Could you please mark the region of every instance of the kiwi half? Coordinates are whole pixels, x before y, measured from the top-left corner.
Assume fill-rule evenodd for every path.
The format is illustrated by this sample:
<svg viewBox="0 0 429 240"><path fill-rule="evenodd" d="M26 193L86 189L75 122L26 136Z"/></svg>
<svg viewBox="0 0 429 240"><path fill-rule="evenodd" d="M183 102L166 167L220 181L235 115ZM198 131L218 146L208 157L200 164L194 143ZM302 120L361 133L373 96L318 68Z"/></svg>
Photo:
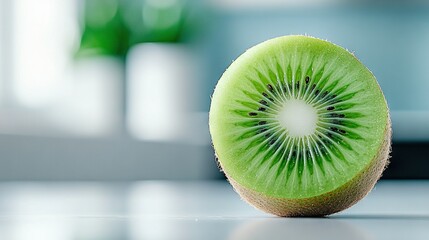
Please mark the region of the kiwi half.
<svg viewBox="0 0 429 240"><path fill-rule="evenodd" d="M383 94L373 74L354 56L346 50L329 42L306 36L285 36L266 41L251 48L234 61L221 77L213 94L209 117L210 130L214 147L220 166L235 189L245 201L266 212L281 216L323 216L337 212L349 207L364 197L373 187L387 165L391 140L391 128L388 107Z"/></svg>

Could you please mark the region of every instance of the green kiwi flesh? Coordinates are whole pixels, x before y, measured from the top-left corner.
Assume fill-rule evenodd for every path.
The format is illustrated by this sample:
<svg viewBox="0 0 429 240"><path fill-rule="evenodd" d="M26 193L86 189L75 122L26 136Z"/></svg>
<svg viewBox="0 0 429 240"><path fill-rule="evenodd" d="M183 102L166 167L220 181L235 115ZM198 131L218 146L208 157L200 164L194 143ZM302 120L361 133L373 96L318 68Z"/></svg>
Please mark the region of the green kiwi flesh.
<svg viewBox="0 0 429 240"><path fill-rule="evenodd" d="M326 41L306 36L285 36L269 40L252 47L234 61L221 77L213 94L209 117L210 131L214 147L220 166L235 189L243 199L261 210L280 216L321 216L334 213L349 207L365 196L373 187L387 165L390 150L391 134L389 111L383 94L374 76L356 57L343 48Z"/></svg>

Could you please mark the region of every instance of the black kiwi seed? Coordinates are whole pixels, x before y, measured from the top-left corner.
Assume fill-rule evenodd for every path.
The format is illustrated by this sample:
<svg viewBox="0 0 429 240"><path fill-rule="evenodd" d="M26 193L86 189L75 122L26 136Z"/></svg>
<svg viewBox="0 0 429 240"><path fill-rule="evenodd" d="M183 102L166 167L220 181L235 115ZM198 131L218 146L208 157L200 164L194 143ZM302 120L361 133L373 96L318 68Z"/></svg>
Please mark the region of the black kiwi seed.
<svg viewBox="0 0 429 240"><path fill-rule="evenodd" d="M329 98L329 99L331 102L332 103L336 103L340 101L336 100L337 95L333 94L335 95L331 95Z"/></svg>
<svg viewBox="0 0 429 240"><path fill-rule="evenodd" d="M305 79L305 83L308 84L310 80L309 76L306 76Z"/></svg>
<svg viewBox="0 0 429 240"><path fill-rule="evenodd" d="M315 95L317 96L320 92L320 90L316 90Z"/></svg>
<svg viewBox="0 0 429 240"><path fill-rule="evenodd" d="M257 116L257 113L253 112L249 112L249 116Z"/></svg>
<svg viewBox="0 0 429 240"><path fill-rule="evenodd" d="M326 91L320 96L323 98L327 95L328 95L328 92Z"/></svg>
<svg viewBox="0 0 429 240"><path fill-rule="evenodd" d="M262 105L268 106L268 103L264 100L260 100L259 103L264 104Z"/></svg>
<svg viewBox="0 0 429 240"><path fill-rule="evenodd" d="M332 113L328 116L332 117L336 117L343 118L346 116L343 114Z"/></svg>
<svg viewBox="0 0 429 240"><path fill-rule="evenodd" d="M296 84L296 88L299 89L299 80Z"/></svg>
<svg viewBox="0 0 429 240"><path fill-rule="evenodd" d="M332 106L331 106L326 109L329 111L334 110L336 108Z"/></svg>
<svg viewBox="0 0 429 240"><path fill-rule="evenodd" d="M260 133L262 133L268 130L266 128L262 128L261 129L260 128L258 132Z"/></svg>
<svg viewBox="0 0 429 240"><path fill-rule="evenodd" d="M334 127L330 127L330 128L332 131L337 132L338 130L338 128Z"/></svg>
<svg viewBox="0 0 429 240"><path fill-rule="evenodd" d="M267 121L261 121L257 124L262 125L263 125L267 123Z"/></svg>
<svg viewBox="0 0 429 240"><path fill-rule="evenodd" d="M333 118L332 123L339 125L342 125L343 124L340 120L336 119L334 119Z"/></svg>
<svg viewBox="0 0 429 240"><path fill-rule="evenodd" d="M346 131L342 129L339 129L339 132L342 134L346 134Z"/></svg>
<svg viewBox="0 0 429 240"><path fill-rule="evenodd" d="M267 93L263 92L262 91L262 95L267 98L272 102L274 102L274 99L269 97L269 95Z"/></svg>
<svg viewBox="0 0 429 240"><path fill-rule="evenodd" d="M277 140L273 139L268 143L271 145L273 145L276 141Z"/></svg>
<svg viewBox="0 0 429 240"><path fill-rule="evenodd" d="M257 110L261 111L265 111L267 109L263 107L261 107Z"/></svg>
<svg viewBox="0 0 429 240"><path fill-rule="evenodd" d="M274 90L274 89L271 84L268 84L267 87L269 90L269 91L273 92Z"/></svg>
<svg viewBox="0 0 429 240"><path fill-rule="evenodd" d="M311 90L313 90L316 86L314 83L311 87Z"/></svg>

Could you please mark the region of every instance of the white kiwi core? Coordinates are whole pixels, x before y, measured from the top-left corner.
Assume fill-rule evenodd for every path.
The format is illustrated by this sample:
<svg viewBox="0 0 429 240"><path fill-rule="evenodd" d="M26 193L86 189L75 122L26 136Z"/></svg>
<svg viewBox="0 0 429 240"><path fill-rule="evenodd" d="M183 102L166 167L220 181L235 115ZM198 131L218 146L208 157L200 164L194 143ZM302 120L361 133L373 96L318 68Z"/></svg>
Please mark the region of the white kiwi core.
<svg viewBox="0 0 429 240"><path fill-rule="evenodd" d="M278 120L281 126L285 128L288 133L290 137L302 137L310 135L315 132L318 118L317 110L312 106L308 104L303 100L291 99L286 101L283 107L280 111L278 116Z"/></svg>

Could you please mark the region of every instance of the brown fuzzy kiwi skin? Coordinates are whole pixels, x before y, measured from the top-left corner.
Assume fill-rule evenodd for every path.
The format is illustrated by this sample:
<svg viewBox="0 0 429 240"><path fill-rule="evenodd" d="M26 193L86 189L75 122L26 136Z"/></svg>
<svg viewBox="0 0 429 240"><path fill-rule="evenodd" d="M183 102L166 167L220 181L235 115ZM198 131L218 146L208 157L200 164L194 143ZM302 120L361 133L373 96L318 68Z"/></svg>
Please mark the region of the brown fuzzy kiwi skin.
<svg viewBox="0 0 429 240"><path fill-rule="evenodd" d="M279 198L270 197L247 188L241 185L228 175L227 171L223 169L229 181L235 190L241 197L245 201L252 205L256 208L268 213L283 217L320 217L332 214L341 211L350 207L366 196L373 188L376 183L389 163L389 155L391 151L391 138L392 134L390 118L388 115L388 123L386 127L383 144L380 147L376 156L367 167L347 183L333 191L314 197L297 199Z"/></svg>

